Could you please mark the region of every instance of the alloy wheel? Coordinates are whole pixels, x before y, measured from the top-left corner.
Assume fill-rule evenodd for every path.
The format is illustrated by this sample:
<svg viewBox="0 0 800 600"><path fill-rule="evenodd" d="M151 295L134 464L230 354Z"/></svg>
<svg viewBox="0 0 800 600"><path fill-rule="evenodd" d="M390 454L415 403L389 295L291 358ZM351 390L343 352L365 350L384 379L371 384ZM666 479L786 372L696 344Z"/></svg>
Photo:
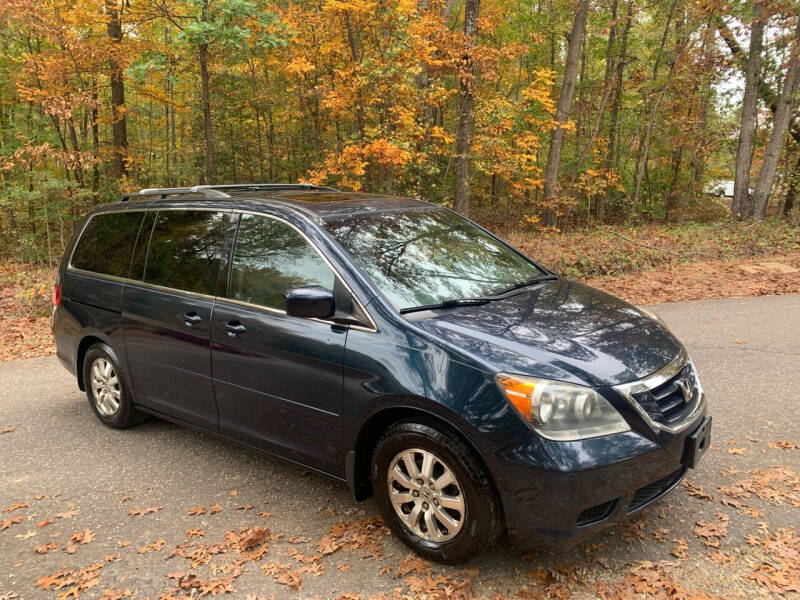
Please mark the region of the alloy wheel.
<svg viewBox="0 0 800 600"><path fill-rule="evenodd" d="M462 490L451 468L439 457L430 451L418 448L412 448L397 454L390 464L387 476L387 482L390 500L395 511L400 519L411 532L427 541L439 543L450 540L458 534L464 524L466 515L466 504Z"/></svg>
<svg viewBox="0 0 800 600"><path fill-rule="evenodd" d="M99 357L93 361L90 372L91 386L93 395L97 409L103 416L108 417L114 415L118 411L120 406L121 390L118 377L113 365L107 358Z"/></svg>

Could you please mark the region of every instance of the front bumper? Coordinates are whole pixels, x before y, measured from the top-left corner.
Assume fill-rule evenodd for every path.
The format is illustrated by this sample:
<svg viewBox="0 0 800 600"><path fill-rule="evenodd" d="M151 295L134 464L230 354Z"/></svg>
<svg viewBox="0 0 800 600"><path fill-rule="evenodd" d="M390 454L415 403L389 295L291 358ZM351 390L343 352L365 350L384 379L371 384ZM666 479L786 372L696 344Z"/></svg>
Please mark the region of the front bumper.
<svg viewBox="0 0 800 600"><path fill-rule="evenodd" d="M688 455L693 444L686 439L707 425L705 407L692 426L678 433L633 430L622 434L572 442L551 442L533 433L495 452L489 463L502 500L509 537L512 543L521 547L557 551L570 549L599 530L629 517L672 490L679 482L696 457Z"/></svg>

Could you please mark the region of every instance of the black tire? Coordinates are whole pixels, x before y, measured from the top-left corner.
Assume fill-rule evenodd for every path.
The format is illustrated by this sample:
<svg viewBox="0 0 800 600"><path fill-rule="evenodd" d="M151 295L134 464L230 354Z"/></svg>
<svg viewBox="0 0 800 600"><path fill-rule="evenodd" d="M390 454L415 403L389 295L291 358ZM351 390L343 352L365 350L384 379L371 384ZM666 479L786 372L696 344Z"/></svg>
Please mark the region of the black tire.
<svg viewBox="0 0 800 600"><path fill-rule="evenodd" d="M83 365L83 379L89 404L100 421L110 427L117 429L125 429L137 425L146 420L147 416L136 408L133 403L128 379L115 352L107 345L103 343L98 343L91 346L85 354ZM110 412L101 401L96 398L92 382L92 368L96 361L101 365L103 360L110 364L116 377L119 393L118 406L115 411Z"/></svg>
<svg viewBox="0 0 800 600"><path fill-rule="evenodd" d="M473 449L466 444L454 431L447 432L437 423L413 422L400 422L390 427L378 442L373 453L372 462L372 485L377 505L384 519L395 534L408 546L426 559L447 564L462 563L474 557L485 548L495 543L504 530L502 514L498 495L482 462ZM441 542L431 541L414 532L400 517L390 497L388 478L390 469L399 454L409 449L418 449L433 453L441 462L437 468L449 467L458 482L456 487L463 498L466 508L460 528L454 537ZM412 502L421 502L421 488ZM409 503L399 510L411 510L414 504ZM420 527L424 527L424 514Z"/></svg>

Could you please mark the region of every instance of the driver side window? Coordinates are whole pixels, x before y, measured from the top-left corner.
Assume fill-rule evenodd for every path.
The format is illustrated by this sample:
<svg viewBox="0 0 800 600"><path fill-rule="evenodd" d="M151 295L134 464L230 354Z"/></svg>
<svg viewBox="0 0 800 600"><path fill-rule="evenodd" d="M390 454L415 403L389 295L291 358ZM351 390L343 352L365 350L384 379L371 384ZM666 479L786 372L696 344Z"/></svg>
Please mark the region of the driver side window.
<svg viewBox="0 0 800 600"><path fill-rule="evenodd" d="M251 214L242 214L241 216L232 259L229 298L280 310L285 308L284 295L286 291L300 286L319 285L333 291L335 275L318 253L297 230L282 221L271 217Z"/></svg>

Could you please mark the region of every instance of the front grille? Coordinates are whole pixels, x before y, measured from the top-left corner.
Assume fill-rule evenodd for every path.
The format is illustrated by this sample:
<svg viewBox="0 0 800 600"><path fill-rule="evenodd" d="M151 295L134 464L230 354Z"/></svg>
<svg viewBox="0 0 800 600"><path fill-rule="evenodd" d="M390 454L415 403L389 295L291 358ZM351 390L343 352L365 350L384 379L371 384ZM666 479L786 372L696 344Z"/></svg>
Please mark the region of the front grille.
<svg viewBox="0 0 800 600"><path fill-rule="evenodd" d="M607 518L613 510L617 501L616 499L611 501L592 507L586 509L579 514L576 525L581 526L587 525L601 521Z"/></svg>
<svg viewBox="0 0 800 600"><path fill-rule="evenodd" d="M668 426L681 421L690 414L700 400L700 391L697 378L691 364L687 363L677 374L659 386L647 391L633 393L632 397L654 422Z"/></svg>
<svg viewBox="0 0 800 600"><path fill-rule="evenodd" d="M654 500L665 493L671 488L680 480L686 470L682 468L675 472L638 489L635 493L627 511L631 512Z"/></svg>

